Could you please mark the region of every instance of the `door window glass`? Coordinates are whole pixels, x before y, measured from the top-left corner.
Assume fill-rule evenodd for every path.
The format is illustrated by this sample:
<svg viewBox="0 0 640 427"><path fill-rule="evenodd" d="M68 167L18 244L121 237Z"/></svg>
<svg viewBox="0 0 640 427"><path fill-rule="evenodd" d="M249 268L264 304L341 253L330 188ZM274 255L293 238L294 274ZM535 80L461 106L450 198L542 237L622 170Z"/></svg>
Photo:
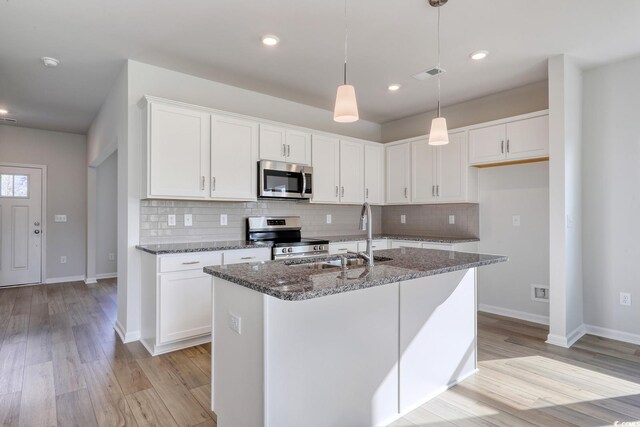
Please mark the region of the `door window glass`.
<svg viewBox="0 0 640 427"><path fill-rule="evenodd" d="M29 197L29 179L28 175L0 174L0 197L27 198Z"/></svg>

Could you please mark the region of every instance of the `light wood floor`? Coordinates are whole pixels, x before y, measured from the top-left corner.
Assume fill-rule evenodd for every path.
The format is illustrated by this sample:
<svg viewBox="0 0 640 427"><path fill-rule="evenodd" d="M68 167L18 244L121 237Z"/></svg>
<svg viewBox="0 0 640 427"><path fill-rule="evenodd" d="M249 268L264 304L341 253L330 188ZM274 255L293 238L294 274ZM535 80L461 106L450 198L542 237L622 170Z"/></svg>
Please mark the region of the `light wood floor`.
<svg viewBox="0 0 640 427"><path fill-rule="evenodd" d="M210 391L210 346L201 346L152 358L139 343L121 344L112 327L116 314L116 291L114 281L101 281L97 286L75 283L6 289L0 289L0 426L159 426L215 426L215 415L209 411ZM482 313L478 319L480 372L396 422L391 426L600 426L640 420L640 347L586 335L571 350L545 345L546 327Z"/></svg>

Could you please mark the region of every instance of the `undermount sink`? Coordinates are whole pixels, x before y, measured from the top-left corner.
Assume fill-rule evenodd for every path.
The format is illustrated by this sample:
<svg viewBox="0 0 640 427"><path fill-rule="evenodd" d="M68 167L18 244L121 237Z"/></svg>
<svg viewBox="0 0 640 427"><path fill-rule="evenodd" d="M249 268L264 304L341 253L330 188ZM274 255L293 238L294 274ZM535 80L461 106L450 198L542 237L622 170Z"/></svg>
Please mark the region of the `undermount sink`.
<svg viewBox="0 0 640 427"><path fill-rule="evenodd" d="M292 267L302 268L314 270L319 270L338 269L342 268L342 260L339 258L326 261L318 261L305 263L291 264L289 265ZM364 266L368 263L362 258L358 258L352 257L346 259L346 264L347 268L352 267ZM374 256L374 261L382 262L391 260L391 258Z"/></svg>

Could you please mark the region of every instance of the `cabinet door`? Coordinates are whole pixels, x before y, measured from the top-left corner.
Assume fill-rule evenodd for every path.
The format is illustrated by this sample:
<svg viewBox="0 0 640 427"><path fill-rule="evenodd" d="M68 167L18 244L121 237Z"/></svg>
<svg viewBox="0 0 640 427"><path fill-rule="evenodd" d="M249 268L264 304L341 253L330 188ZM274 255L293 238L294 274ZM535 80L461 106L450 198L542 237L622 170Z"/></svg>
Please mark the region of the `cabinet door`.
<svg viewBox="0 0 640 427"><path fill-rule="evenodd" d="M382 204L384 199L384 147L381 145L370 145L366 144L364 148L364 165L365 195L365 200L371 204Z"/></svg>
<svg viewBox="0 0 640 427"><path fill-rule="evenodd" d="M241 249L225 251L224 254L224 265L228 265L242 263L249 263L263 261L267 261L271 259L271 248L252 248L248 249Z"/></svg>
<svg viewBox="0 0 640 427"><path fill-rule="evenodd" d="M391 243L391 247L392 249L401 248L421 248L422 246L423 245L419 242L415 241L407 241L393 240Z"/></svg>
<svg viewBox="0 0 640 427"><path fill-rule="evenodd" d="M388 240L386 239L379 239L377 240L373 240L372 245L372 249L375 251L388 249ZM366 241L362 242L358 242L358 252L362 252L366 251Z"/></svg>
<svg viewBox="0 0 640 427"><path fill-rule="evenodd" d="M212 276L199 270L183 272L167 273L160 275L159 290L159 340L159 345L174 341L191 338L211 333L212 305Z"/></svg>
<svg viewBox="0 0 640 427"><path fill-rule="evenodd" d="M339 139L322 136L314 135L312 145L313 189L313 202L332 203L339 203L339 177L340 155L340 146Z"/></svg>
<svg viewBox="0 0 640 427"><path fill-rule="evenodd" d="M223 199L256 200L257 186L258 132L258 124L254 122L225 116L213 116L212 121L211 156L211 198Z"/></svg>
<svg viewBox="0 0 640 427"><path fill-rule="evenodd" d="M311 165L311 134L305 132L293 130L286 130L286 141L285 154L286 162L307 165Z"/></svg>
<svg viewBox="0 0 640 427"><path fill-rule="evenodd" d="M467 179L467 170L468 166L466 152L466 132L460 132L449 135L449 144L438 147L437 151L436 168L437 173L436 188L436 195L438 202L452 202L465 201L466 197Z"/></svg>
<svg viewBox="0 0 640 427"><path fill-rule="evenodd" d="M531 158L545 157L549 155L549 126L548 115L513 122L506 124L507 134L507 142L506 157L511 160Z"/></svg>
<svg viewBox="0 0 640 427"><path fill-rule="evenodd" d="M261 160L285 161L286 147L286 129L287 128L261 124L260 126L259 147L260 154L259 155Z"/></svg>
<svg viewBox="0 0 640 427"><path fill-rule="evenodd" d="M475 129L469 131L469 162L472 164L477 164L497 162L501 161L505 159L506 127L503 123L499 125Z"/></svg>
<svg viewBox="0 0 640 427"><path fill-rule="evenodd" d="M397 204L410 202L409 196L410 174L410 158L411 146L409 142L402 144L386 147L386 197L387 203L393 203Z"/></svg>
<svg viewBox="0 0 640 427"><path fill-rule="evenodd" d="M147 167L148 173L147 193L149 197L192 198L206 198L209 173L208 157L210 141L210 115L204 112L176 106L152 103L150 114Z"/></svg>
<svg viewBox="0 0 640 427"><path fill-rule="evenodd" d="M354 241L350 242L346 242L330 243L329 247L329 251L330 255L339 254L345 254L348 252L357 252L359 243L360 242Z"/></svg>
<svg viewBox="0 0 640 427"><path fill-rule="evenodd" d="M437 183L436 180L436 166L437 148L428 144L428 139L426 138L411 142L412 156L411 155L412 166L412 179L411 183L412 195L412 202L423 203L435 202L437 197L436 188Z"/></svg>
<svg viewBox="0 0 640 427"><path fill-rule="evenodd" d="M361 204L364 200L364 144L357 142L341 140L340 145L340 199L341 203L354 203Z"/></svg>

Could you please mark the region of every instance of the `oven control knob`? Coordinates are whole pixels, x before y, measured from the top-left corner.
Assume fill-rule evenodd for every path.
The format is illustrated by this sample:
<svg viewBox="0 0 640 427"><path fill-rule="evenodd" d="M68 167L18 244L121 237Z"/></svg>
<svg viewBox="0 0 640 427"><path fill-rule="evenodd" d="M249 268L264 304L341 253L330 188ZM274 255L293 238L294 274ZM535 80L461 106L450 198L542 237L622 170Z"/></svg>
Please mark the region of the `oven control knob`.
<svg viewBox="0 0 640 427"><path fill-rule="evenodd" d="M293 252L293 248L289 247L291 248L287 248L287 252L289 253Z"/></svg>
<svg viewBox="0 0 640 427"><path fill-rule="evenodd" d="M319 246L314 246L314 250L318 251L319 250L322 248Z"/></svg>
<svg viewBox="0 0 640 427"><path fill-rule="evenodd" d="M288 248L283 248L282 251L282 253L286 253L287 249Z"/></svg>

